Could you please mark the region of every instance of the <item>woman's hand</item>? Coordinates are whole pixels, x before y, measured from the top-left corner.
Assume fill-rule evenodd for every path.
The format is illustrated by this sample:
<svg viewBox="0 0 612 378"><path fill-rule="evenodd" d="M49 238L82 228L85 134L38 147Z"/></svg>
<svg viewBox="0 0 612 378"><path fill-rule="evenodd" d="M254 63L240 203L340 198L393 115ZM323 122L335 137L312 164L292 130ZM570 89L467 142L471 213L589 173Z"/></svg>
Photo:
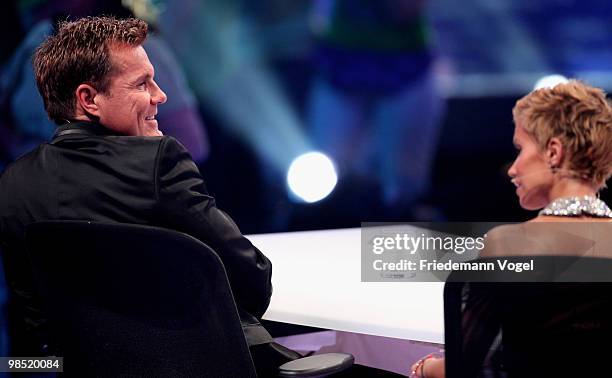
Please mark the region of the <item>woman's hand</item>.
<svg viewBox="0 0 612 378"><path fill-rule="evenodd" d="M445 378L445 362L444 358L439 358L433 357L430 355L421 359L412 365L411 369L410 378Z"/></svg>

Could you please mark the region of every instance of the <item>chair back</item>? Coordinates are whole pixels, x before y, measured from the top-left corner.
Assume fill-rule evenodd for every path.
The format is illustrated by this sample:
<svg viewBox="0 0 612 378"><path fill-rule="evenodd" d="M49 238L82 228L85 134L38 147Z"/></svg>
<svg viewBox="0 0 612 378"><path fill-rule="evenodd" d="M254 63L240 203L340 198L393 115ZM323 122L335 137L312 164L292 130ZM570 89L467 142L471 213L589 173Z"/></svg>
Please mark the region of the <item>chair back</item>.
<svg viewBox="0 0 612 378"><path fill-rule="evenodd" d="M72 376L109 376L255 377L255 372L223 264L213 250L195 238L176 231L140 225L78 221L44 221L28 226L26 232L28 250L39 285L41 298L50 326L50 349L55 355L64 357L64 372Z"/></svg>
<svg viewBox="0 0 612 378"><path fill-rule="evenodd" d="M601 374L609 370L608 358L612 336L612 259L562 256L523 256L519 258L507 258L511 262L529 261L533 258L535 271L521 273L520 279L517 273L491 273L480 271L455 271L450 274L445 285L444 296L446 373L447 378L475 377L488 370L491 376L525 377L546 376L584 376L591 372ZM486 355L491 356L493 342L501 334L501 342L493 359L494 366L482 368ZM484 258L475 262L497 262L492 258Z"/></svg>

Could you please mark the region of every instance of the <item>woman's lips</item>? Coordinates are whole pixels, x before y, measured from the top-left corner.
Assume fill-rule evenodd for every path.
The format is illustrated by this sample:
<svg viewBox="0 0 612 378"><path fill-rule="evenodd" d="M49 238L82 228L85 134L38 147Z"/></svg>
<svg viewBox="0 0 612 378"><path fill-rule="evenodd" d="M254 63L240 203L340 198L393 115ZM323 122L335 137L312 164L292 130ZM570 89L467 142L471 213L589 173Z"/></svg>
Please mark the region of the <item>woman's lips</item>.
<svg viewBox="0 0 612 378"><path fill-rule="evenodd" d="M516 189L515 188L515 192L517 193L518 196L519 191L521 188L521 183L514 179L510 181L514 184Z"/></svg>

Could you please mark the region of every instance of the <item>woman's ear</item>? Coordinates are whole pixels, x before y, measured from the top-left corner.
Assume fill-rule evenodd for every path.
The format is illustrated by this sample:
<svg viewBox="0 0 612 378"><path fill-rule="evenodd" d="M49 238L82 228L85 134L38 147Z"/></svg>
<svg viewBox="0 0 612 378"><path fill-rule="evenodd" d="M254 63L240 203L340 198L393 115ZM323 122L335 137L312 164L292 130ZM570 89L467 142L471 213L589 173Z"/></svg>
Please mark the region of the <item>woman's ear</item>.
<svg viewBox="0 0 612 378"><path fill-rule="evenodd" d="M77 114L81 113L90 116L100 117L99 107L95 100L98 92L95 88L88 84L83 83L79 85L75 91L77 102Z"/></svg>
<svg viewBox="0 0 612 378"><path fill-rule="evenodd" d="M565 151L563 146L559 138L554 137L549 140L547 147L546 154L547 161L551 168L560 168L563 163Z"/></svg>

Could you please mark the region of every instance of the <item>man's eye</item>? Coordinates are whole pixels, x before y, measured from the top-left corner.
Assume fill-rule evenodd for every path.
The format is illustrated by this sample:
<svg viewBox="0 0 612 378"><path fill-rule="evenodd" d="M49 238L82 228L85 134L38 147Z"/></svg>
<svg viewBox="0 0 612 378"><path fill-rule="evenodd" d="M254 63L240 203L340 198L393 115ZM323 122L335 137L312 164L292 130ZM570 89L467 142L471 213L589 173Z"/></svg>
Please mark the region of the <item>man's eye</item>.
<svg viewBox="0 0 612 378"><path fill-rule="evenodd" d="M142 89L146 89L147 85L147 83L145 82L140 82L142 83L138 84L138 88Z"/></svg>

